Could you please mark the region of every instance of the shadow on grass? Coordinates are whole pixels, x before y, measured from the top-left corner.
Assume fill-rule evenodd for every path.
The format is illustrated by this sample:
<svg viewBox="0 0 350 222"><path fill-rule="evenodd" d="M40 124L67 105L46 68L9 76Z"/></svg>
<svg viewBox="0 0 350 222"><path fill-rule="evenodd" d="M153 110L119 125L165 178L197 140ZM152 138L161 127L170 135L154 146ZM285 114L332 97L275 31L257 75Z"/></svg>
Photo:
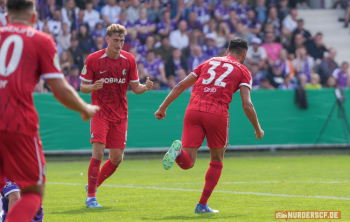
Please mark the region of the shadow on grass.
<svg viewBox="0 0 350 222"><path fill-rule="evenodd" d="M169 216L165 217L149 218L144 217L140 219L143 220L153 220L158 221L175 220L184 221L189 220L196 221L200 220L217 219L229 219L227 218L235 219L235 218L237 219L243 216L243 215L224 216L222 216L218 214L199 214L201 215L195 214L197 215L189 216Z"/></svg>
<svg viewBox="0 0 350 222"><path fill-rule="evenodd" d="M68 210L66 211L52 212L49 214L77 214L88 213L105 212L111 212L112 208L113 210L113 212L121 211L122 210L110 207L94 208L89 208L83 207L81 208Z"/></svg>

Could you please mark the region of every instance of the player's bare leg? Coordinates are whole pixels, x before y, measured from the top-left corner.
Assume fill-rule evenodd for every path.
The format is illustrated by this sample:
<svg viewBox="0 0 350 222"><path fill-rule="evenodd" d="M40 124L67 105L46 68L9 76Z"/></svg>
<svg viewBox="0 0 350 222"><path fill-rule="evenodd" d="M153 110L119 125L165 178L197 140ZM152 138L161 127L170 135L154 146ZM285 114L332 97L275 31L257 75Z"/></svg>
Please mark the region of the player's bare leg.
<svg viewBox="0 0 350 222"><path fill-rule="evenodd" d="M211 159L210 166L206 174L205 180L205 184L201 198L195 209L195 213L216 213L220 211L210 209L207 203L208 200L211 195L211 194L218 182L222 172L224 155L226 148L221 148L217 149L210 149Z"/></svg>
<svg viewBox="0 0 350 222"><path fill-rule="evenodd" d="M168 151L165 155L163 159L163 166L166 170L170 169L173 165L175 161L180 167L181 168L186 170L192 168L194 165L197 155L198 148L182 148L182 146L181 141L177 140L175 141L174 141L172 145Z"/></svg>
<svg viewBox="0 0 350 222"><path fill-rule="evenodd" d="M46 184L41 184L43 185L37 185L21 189L21 197L11 208L7 216L6 221L7 222L11 222L20 221L24 218L23 214L28 214L24 217L27 218L33 218L40 207L44 195L45 185ZM21 212L20 214L17 212Z"/></svg>
<svg viewBox="0 0 350 222"><path fill-rule="evenodd" d="M96 195L97 181L99 176L100 170L100 165L103 159L105 148L105 144L97 142L93 142L93 149L92 156L89 167L88 171L88 175L87 198L85 202L86 206L90 208L102 207L98 204L96 200Z"/></svg>
<svg viewBox="0 0 350 222"><path fill-rule="evenodd" d="M116 149L110 149L110 155L109 159L105 162L101 169L97 182L97 187L98 187L108 178L114 173L119 165L122 161L123 159L124 149L114 148Z"/></svg>

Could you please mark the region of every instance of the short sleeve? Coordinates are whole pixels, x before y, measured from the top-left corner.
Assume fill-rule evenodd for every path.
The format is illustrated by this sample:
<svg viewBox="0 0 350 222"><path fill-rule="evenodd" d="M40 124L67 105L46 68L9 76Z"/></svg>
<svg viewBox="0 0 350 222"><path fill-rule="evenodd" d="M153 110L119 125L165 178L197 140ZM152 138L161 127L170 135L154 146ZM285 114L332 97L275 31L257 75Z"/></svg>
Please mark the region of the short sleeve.
<svg viewBox="0 0 350 222"><path fill-rule="evenodd" d="M240 82L239 86L247 86L251 91L252 87L252 77L249 71L245 69L241 69L242 73L242 78Z"/></svg>
<svg viewBox="0 0 350 222"><path fill-rule="evenodd" d="M91 82L93 81L94 71L92 68L92 60L90 56L89 56L86 61L84 66L81 72L80 79L87 82Z"/></svg>
<svg viewBox="0 0 350 222"><path fill-rule="evenodd" d="M16 183L11 182L7 180L6 183L7 184L3 187L2 192L3 193L5 198L7 198L9 194L17 191L19 192L20 190Z"/></svg>
<svg viewBox="0 0 350 222"><path fill-rule="evenodd" d="M132 55L131 60L130 75L130 82L139 82L139 78L138 74L136 61L134 57Z"/></svg>
<svg viewBox="0 0 350 222"><path fill-rule="evenodd" d="M191 74L195 75L197 78L200 76L202 70L201 70L204 65L205 63L206 65L205 61L204 63L200 64Z"/></svg>
<svg viewBox="0 0 350 222"><path fill-rule="evenodd" d="M60 66L58 54L54 43L52 39L51 38L47 38L43 45L45 45L45 50L41 50L39 54L40 68L42 75L43 79L59 79L64 78L64 76L61 71Z"/></svg>

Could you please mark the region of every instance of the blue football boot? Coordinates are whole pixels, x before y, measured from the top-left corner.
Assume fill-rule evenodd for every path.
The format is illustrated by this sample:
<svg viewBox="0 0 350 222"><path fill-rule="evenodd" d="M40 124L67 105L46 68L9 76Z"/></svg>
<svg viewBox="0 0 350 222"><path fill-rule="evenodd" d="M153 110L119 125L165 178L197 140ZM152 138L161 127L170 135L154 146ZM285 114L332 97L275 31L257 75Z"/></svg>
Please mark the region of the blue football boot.
<svg viewBox="0 0 350 222"><path fill-rule="evenodd" d="M206 213L216 213L220 212L218 210L214 210L210 208L209 209L208 203L206 206L202 206L204 205L198 203L195 209L195 213L197 214Z"/></svg>

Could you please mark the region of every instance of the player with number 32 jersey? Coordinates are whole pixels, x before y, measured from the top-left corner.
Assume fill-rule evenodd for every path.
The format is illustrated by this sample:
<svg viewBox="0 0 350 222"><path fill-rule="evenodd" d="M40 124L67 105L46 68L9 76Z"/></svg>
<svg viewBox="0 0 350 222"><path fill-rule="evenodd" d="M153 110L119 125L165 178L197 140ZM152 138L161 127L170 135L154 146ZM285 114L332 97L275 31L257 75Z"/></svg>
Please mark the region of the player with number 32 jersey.
<svg viewBox="0 0 350 222"><path fill-rule="evenodd" d="M211 158L210 166L205 177L206 182L200 200L195 209L195 213L217 213L217 210L213 210L208 206L207 202L219 179L222 171L224 154L228 144L229 130L229 105L232 100L232 96L239 88L245 114L251 122L255 130L256 138L261 139L264 134L258 121L256 113L250 98L250 92L252 85L252 78L250 72L243 64L248 48L248 44L244 39L236 38L230 41L226 57L215 57L206 61L198 66L192 73L178 84L170 93L161 105L155 114L156 119L164 119L166 115L166 109L183 91L194 84L192 94L185 114L183 128L182 141L176 140L163 158L163 167L167 170L171 168L175 162L183 169L187 170L193 167L197 156L197 150L202 144L206 136L207 144L210 150Z"/></svg>

